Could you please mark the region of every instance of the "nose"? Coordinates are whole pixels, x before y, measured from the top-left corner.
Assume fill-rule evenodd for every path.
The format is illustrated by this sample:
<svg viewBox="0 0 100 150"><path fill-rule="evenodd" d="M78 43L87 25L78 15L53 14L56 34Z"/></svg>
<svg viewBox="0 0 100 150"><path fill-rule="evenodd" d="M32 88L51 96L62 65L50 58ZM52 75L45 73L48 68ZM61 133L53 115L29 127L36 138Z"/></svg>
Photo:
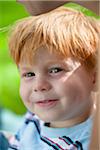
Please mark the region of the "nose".
<svg viewBox="0 0 100 150"><path fill-rule="evenodd" d="M47 80L43 79L37 79L37 80L34 84L34 91L37 92L42 92L49 91L50 90L52 86L51 85Z"/></svg>

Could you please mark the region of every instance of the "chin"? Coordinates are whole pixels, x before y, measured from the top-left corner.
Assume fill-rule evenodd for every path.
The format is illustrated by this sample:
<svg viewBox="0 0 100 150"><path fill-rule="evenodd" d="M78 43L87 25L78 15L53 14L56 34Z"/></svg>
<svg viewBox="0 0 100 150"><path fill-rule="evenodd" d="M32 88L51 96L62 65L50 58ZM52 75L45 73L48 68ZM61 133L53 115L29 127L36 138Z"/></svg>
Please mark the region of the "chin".
<svg viewBox="0 0 100 150"><path fill-rule="evenodd" d="M54 119L49 117L38 115L37 115L42 121L46 122L50 122Z"/></svg>
<svg viewBox="0 0 100 150"><path fill-rule="evenodd" d="M56 116L47 114L46 115L36 114L42 121L47 122L51 122L59 120L60 119Z"/></svg>

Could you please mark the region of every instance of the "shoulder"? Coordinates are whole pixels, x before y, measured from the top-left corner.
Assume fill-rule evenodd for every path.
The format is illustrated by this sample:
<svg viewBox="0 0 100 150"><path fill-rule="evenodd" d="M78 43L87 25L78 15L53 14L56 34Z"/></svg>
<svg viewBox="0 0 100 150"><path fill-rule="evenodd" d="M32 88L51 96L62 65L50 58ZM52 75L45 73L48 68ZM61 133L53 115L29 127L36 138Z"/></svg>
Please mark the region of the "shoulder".
<svg viewBox="0 0 100 150"><path fill-rule="evenodd" d="M41 122L37 116L36 115L29 112L27 112L25 116L24 123L23 121L22 125L15 135L11 137L9 141L10 143L10 148L14 149L15 148L17 149L15 150L19 149L20 145L20 143L26 143L27 145L28 141L30 143L31 141L29 140L37 136L37 139L40 134L40 126Z"/></svg>

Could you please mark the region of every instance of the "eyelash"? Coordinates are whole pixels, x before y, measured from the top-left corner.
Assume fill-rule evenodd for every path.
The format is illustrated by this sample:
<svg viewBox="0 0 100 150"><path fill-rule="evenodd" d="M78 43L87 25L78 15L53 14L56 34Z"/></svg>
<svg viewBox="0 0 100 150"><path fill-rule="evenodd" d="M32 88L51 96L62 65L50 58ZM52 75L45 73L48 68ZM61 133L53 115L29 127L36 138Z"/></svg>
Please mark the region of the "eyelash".
<svg viewBox="0 0 100 150"><path fill-rule="evenodd" d="M32 72L27 72L29 73L24 73L22 76L27 78L35 76L36 75Z"/></svg>
<svg viewBox="0 0 100 150"><path fill-rule="evenodd" d="M55 67L50 69L49 68L49 73L57 74L58 73L64 70L65 69L63 69L59 67ZM54 71L54 72L53 73L53 71Z"/></svg>
<svg viewBox="0 0 100 150"><path fill-rule="evenodd" d="M55 68L51 68L48 70L49 74L55 74L59 73L64 70L65 69L63 69L59 67L53 67ZM29 78L36 76L35 75L35 73L33 72L26 72L28 73L24 73L22 76L22 77Z"/></svg>

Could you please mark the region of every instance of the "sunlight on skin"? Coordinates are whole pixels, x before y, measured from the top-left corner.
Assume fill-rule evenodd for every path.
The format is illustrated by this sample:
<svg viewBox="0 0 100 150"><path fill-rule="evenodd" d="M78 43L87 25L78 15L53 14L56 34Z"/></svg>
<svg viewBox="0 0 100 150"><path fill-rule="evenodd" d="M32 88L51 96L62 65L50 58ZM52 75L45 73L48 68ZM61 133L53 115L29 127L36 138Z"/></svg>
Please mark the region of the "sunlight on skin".
<svg viewBox="0 0 100 150"><path fill-rule="evenodd" d="M63 78L64 83L77 69L81 66L81 63L77 61L73 62L74 61L70 58L68 58L65 62L69 67L70 65L72 69L73 70L68 73L67 72L67 76Z"/></svg>

